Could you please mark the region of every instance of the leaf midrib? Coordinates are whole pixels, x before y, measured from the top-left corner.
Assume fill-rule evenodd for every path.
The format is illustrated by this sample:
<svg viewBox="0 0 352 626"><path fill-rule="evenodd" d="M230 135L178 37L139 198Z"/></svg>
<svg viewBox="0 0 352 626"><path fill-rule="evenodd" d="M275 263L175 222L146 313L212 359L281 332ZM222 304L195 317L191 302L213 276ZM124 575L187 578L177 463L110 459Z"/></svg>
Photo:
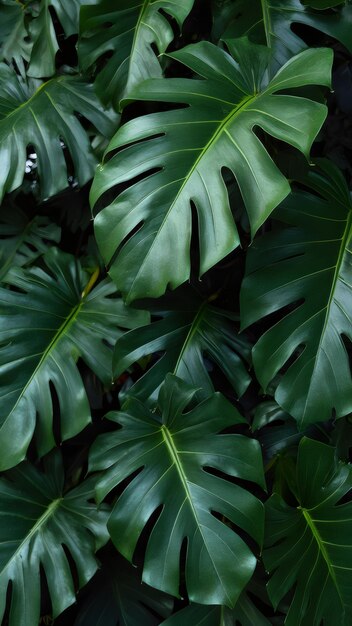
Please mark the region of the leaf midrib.
<svg viewBox="0 0 352 626"><path fill-rule="evenodd" d="M60 497L52 501L41 516L35 523L28 533L6 563L3 569L0 573L3 573L16 558L23 547L27 543L29 543L32 538L47 521L55 512L60 505L63 499L64 498Z"/></svg>
<svg viewBox="0 0 352 626"><path fill-rule="evenodd" d="M192 340L195 335L198 331L198 329L201 324L203 320L204 314L208 303L205 301L201 306L198 311L192 322L181 348L177 361L173 370L173 374L177 375L178 370L179 368L185 352Z"/></svg>
<svg viewBox="0 0 352 626"><path fill-rule="evenodd" d="M336 577L329 555L325 547L323 539L321 537L313 519L310 514L308 509L300 507L305 520L317 544L319 550L323 557L328 569L328 571L333 582L339 597L341 603L344 608L345 604L340 592L339 586Z"/></svg>

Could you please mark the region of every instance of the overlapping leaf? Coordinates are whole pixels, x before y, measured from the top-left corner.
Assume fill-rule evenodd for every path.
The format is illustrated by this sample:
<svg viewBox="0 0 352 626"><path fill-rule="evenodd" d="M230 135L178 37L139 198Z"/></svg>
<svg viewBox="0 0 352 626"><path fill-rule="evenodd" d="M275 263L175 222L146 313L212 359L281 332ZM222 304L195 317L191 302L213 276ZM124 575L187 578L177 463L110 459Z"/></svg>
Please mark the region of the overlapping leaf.
<svg viewBox="0 0 352 626"><path fill-rule="evenodd" d="M106 521L108 516L106 508L97 509L93 502L95 479L91 478L83 482L77 487L64 494L64 476L60 455L55 453L47 463L44 474L28 463L23 463L0 479L0 619L2 623L6 605L7 591L10 608L8 622L9 626L33 626L39 623L41 591L40 568L42 568L47 582L54 618L75 601L76 584L81 587L87 583L97 570L98 564L94 555L95 551L107 541ZM70 554L75 566L76 583L65 551Z"/></svg>
<svg viewBox="0 0 352 626"><path fill-rule="evenodd" d="M223 604L233 606L253 573L257 560L242 538L232 529L227 520L244 530L260 545L262 529L262 504L253 494L231 481L229 477L235 477L263 485L262 462L259 443L241 435L217 433L243 420L234 407L219 393L186 411L196 391L181 380L169 374L159 394L159 415L134 398L127 401L121 412L108 414L109 419L121 425L121 430L98 437L92 448L90 464L91 469L105 471L97 486L98 499L102 500L112 489L128 478L134 476L115 504L108 526L113 541L120 552L131 561L143 528L158 510L158 517L153 519L153 527L148 536L142 577L145 582L178 597L180 581L180 553L186 539L188 544L185 556L185 579L190 600L204 604Z"/></svg>
<svg viewBox="0 0 352 626"><path fill-rule="evenodd" d="M55 445L53 433L53 400L50 390L50 384L55 388L60 410L61 438L68 439L82 430L90 420L90 408L83 383L76 362L80 356L103 382L111 383L111 368L112 346L122 332L122 328L130 328L146 322L146 314L126 309L120 298L113 297L117 293L111 281L104 281L89 293L90 286L88 278L74 258L53 248L44 255L47 271L37 268L26 270L14 267L6 276L6 283L17 289L0 288L0 468L5 469L23 460L36 427L36 444L41 455Z"/></svg>
<svg viewBox="0 0 352 626"><path fill-rule="evenodd" d="M253 42L267 44L272 56L271 64L274 71L281 67L287 60L307 47L305 41L291 28L295 25L303 25L311 27L339 40L348 49L352 51L351 31L352 19L352 7L344 7L341 11L337 11L333 14L323 14L303 5L299 0L253 0L250 11L245 0L234 0L227 9L226 20L222 25L226 28L222 34L223 39L240 37L247 35ZM329 2L330 6L335 3Z"/></svg>
<svg viewBox="0 0 352 626"><path fill-rule="evenodd" d="M157 361L137 382L128 392L143 400L149 398L156 399L157 393L167 373L171 372L199 389L197 396L200 400L212 394L214 390L208 367L214 364L222 370L239 397L246 391L251 379L245 364L249 362L251 350L247 337L237 334L232 315L196 298L187 300L181 298L173 310L160 312L161 319L147 326L125 334L117 341L114 353L113 364L114 377L118 377L134 363L144 357L150 357L156 353L160 356Z"/></svg>
<svg viewBox="0 0 352 626"><path fill-rule="evenodd" d="M60 241L61 229L55 223L50 222L48 218L37 215L30 221L25 213L15 205L11 205L1 208L0 219L0 280L1 282L12 266L19 267L28 266L47 250L49 246Z"/></svg>
<svg viewBox="0 0 352 626"><path fill-rule="evenodd" d="M23 76L25 72L24 62L29 60L32 47L32 42L28 40L28 33L25 22L25 15L24 6L21 6L21 3L15 0L0 0L0 61L5 60L10 63L14 61Z"/></svg>
<svg viewBox="0 0 352 626"><path fill-rule="evenodd" d="M285 89L310 84L328 84L331 62L331 50L323 49L305 51L287 63L270 83L265 85L266 50L241 41L232 43L232 52L241 62L240 67L229 54L207 42L192 45L171 56L197 72L204 79L150 79L134 90L133 97L145 100L179 103L187 106L134 119L120 128L106 152L119 151L99 169L94 180L91 197L93 205L108 190L118 183L129 184L128 189L119 194L115 201L99 213L96 219L96 237L106 263L111 264L110 274L129 301L139 297L162 295L168 285L174 288L190 277L190 243L192 231L191 203L195 205L199 225L200 271L201 275L239 245L239 239L222 173L225 166L235 174L246 206L253 235L290 189L289 184L272 160L253 130L255 126L307 153L326 115L326 106L307 99L275 93Z"/></svg>
<svg viewBox="0 0 352 626"><path fill-rule="evenodd" d="M13 190L21 185L25 173L26 153L27 146L32 146L37 154L41 194L45 198L54 194L68 186L68 178L66 162L62 146L63 141L71 157L75 175L81 185L85 183L93 176L97 160L93 152L88 134L77 117L77 112L84 118L90 121L97 131L108 137L113 134L117 121L116 115L103 109L95 95L93 87L78 77L61 76L42 84L36 89L36 83L24 81L5 64L0 64L0 158L1 162L0 181L0 201L5 193Z"/></svg>
<svg viewBox="0 0 352 626"><path fill-rule="evenodd" d="M187 625L198 626L270 626L270 622L257 608L250 599L246 593L242 593L237 603L235 608L231 610L223 606L209 606L191 605L173 615L162 623L162 626L183 626Z"/></svg>
<svg viewBox="0 0 352 626"><path fill-rule="evenodd" d="M269 595L275 607L289 591L293 590L293 599L286 618L285 626L334 626L338 623L342 626L350 626L352 618L352 505L350 501L340 503L352 487L351 466L336 460L334 448L318 442L304 438L300 444L297 464L295 496L299 502L297 507L289 505L277 494L272 495L266 506L266 535L267 549L264 553L264 562L266 567L272 574L268 587Z"/></svg>
<svg viewBox="0 0 352 626"><path fill-rule="evenodd" d="M149 586L141 584L140 576L137 570L116 552L112 558L103 560L102 569L97 574L85 590L84 603L73 626L159 626L161 618L167 617L172 610L173 602L169 596Z"/></svg>
<svg viewBox="0 0 352 626"><path fill-rule="evenodd" d="M301 429L310 423L330 418L334 408L338 417L352 412L352 380L349 359L344 342L352 339L352 320L350 312L352 304L351 271L352 202L348 188L339 170L328 162L320 162L321 172L311 171L304 182L311 191L296 191L285 201L275 215L287 225L256 240L249 251L247 263L247 274L242 287L242 324L246 326L273 312L292 304L291 310L261 337L253 351L253 361L258 378L265 388L286 363L290 366L280 378L275 395L276 400L285 410L296 418ZM291 357L296 357L293 363L288 363Z"/></svg>
<svg viewBox="0 0 352 626"><path fill-rule="evenodd" d="M195 0L183 0L177 4L171 0L121 0L117 3L112 0L102 0L95 6L82 8L80 27L79 59L82 67L85 71L107 53L111 54L105 65L98 75L95 84L99 95L103 102L113 102L116 109L124 94L128 94L132 87L150 77L162 77L162 70L155 49L156 48L159 54L163 53L174 38L174 34L168 18L175 18L180 29Z"/></svg>

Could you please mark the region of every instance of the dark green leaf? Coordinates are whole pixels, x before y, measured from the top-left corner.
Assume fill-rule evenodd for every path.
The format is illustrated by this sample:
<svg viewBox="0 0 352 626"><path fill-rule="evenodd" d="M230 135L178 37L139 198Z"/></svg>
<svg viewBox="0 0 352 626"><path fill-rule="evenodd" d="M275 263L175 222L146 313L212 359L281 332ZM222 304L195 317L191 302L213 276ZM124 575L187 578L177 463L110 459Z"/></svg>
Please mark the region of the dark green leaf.
<svg viewBox="0 0 352 626"><path fill-rule="evenodd" d="M162 55L174 37L173 29L164 14L175 19L181 29L184 21L193 6L194 0L184 0L178 3L171 0L121 0L117 3L113 0L101 0L97 6L83 7L81 14L80 29L79 57L81 66L85 71L106 54L110 54L106 64L100 72L95 84L99 95L104 103L112 102L117 110L121 98L130 92L132 88L147 78L162 76L162 71L155 49Z"/></svg>
<svg viewBox="0 0 352 626"><path fill-rule="evenodd" d="M75 585L66 551L70 554L75 566L79 588L86 584L94 574L98 565L94 555L95 551L107 542L108 536L106 529L107 511L103 506L99 511L93 503L95 478L88 479L72 490L64 493L64 477L60 455L56 453L47 461L44 475L28 463L23 463L0 479L0 621L4 615L7 591L11 582L10 601L9 626L33 626L39 623L41 590L40 571L41 566L47 582L54 618L75 601Z"/></svg>
<svg viewBox="0 0 352 626"><path fill-rule="evenodd" d="M37 215L31 220L15 205L9 205L1 209L0 220L0 280L1 282L9 270L12 266L19 267L27 266L31 264L49 248L52 243L59 243L61 235L61 229L55 223L50 222L48 218Z"/></svg>
<svg viewBox="0 0 352 626"><path fill-rule="evenodd" d="M60 407L61 427L61 438L66 440L81 431L90 422L90 408L81 376L77 367L77 361L80 356L102 381L107 384L111 382L112 347L124 328L130 328L148 321L145 312L128 310L116 294L115 288L110 281L104 281L89 293L88 277L81 269L78 261L52 247L44 256L47 270L32 268L28 270L14 268L7 274L6 283L17 289L0 288L0 468L5 469L14 465L23 459L36 427L36 442L40 455L55 446L53 431L53 399L50 392L50 383L54 386Z"/></svg>
<svg viewBox="0 0 352 626"><path fill-rule="evenodd" d="M332 54L328 49L308 50L289 61L269 84L264 84L267 49L233 41L232 52L241 62L240 67L229 54L207 42L192 45L170 56L180 61L206 79L151 79L135 89L133 97L146 100L189 104L184 108L148 115L130 121L120 128L108 148L108 154L119 148L118 152L98 170L93 184L91 196L93 205L108 190L118 183L133 183L96 217L96 237L106 263L111 264L110 274L129 301L139 297L157 297L163 293L168 285L174 288L190 277L190 243L192 231L191 201L196 206L199 225L200 269L201 275L238 246L239 237L229 204L228 194L221 171L225 166L233 171L241 190L254 234L273 210L290 191L289 183L276 166L253 130L254 125L301 150L306 156L326 114L325 106L304 98L275 94L285 89L315 83L328 85Z"/></svg>
<svg viewBox="0 0 352 626"><path fill-rule="evenodd" d="M136 399L128 399L120 413L109 413L108 418L123 427L115 432L100 436L93 445L90 464L92 470L106 470L97 487L99 502L117 485L138 471L117 501L109 521L109 531L116 546L125 557L132 560L138 538L151 515L162 505L162 510L148 538L144 562L143 581L175 596L179 594L180 574L180 553L183 542L187 537L187 553L185 559L185 579L190 600L205 604L225 604L232 607L252 575L256 564L256 558L243 540L229 525L228 520L247 532L260 546L262 533L262 506L260 501L248 491L229 480L231 476L264 485L260 447L257 442L240 435L217 433L244 420L221 394L215 394L185 413L196 391L179 379L169 374L159 394L159 408L161 416L149 410ZM211 473L203 468L221 471L223 477Z"/></svg>
<svg viewBox="0 0 352 626"><path fill-rule="evenodd" d="M191 605L180 611L163 622L161 626L184 626L188 625L197 626L269 626L272 624L267 619L255 606L247 594L243 592L236 604L235 608L231 610L225 607L217 606L210 606Z"/></svg>
<svg viewBox="0 0 352 626"><path fill-rule="evenodd" d="M293 589L293 599L286 618L285 626L321 626L323 620L325 626L350 626L352 618L352 569L351 565L352 549L352 502L340 503L352 487L351 467L341 462L337 461L334 448L310 439L302 438L299 449L296 476L298 504L296 508L287 504L276 494L272 495L266 505L266 540L267 548L264 554L264 564L272 575L268 587L269 595L275 607L288 592Z"/></svg>
<svg viewBox="0 0 352 626"><path fill-rule="evenodd" d="M128 392L143 400L151 396L152 400L156 399L158 391L167 373L171 372L199 389L197 396L199 400L212 394L214 389L206 362L208 359L221 369L239 396L243 395L251 380L245 365L250 359L250 345L245 336L238 335L231 315L197 299L187 301L183 300L172 310L161 313L162 319L142 328L125 334L116 343L113 361L114 376L118 377L135 362L154 353L162 353L157 361L137 382Z"/></svg>
<svg viewBox="0 0 352 626"><path fill-rule="evenodd" d="M28 40L28 33L25 24L25 14L24 7L16 0L0 0L0 61L5 60L10 63L14 61L23 75L25 74L24 60L28 62L33 44Z"/></svg>
<svg viewBox="0 0 352 626"><path fill-rule="evenodd" d="M41 194L43 198L53 195L68 186L68 177L64 154L60 139L64 142L73 162L74 172L81 186L93 176L97 160L92 150L89 136L77 117L77 112L92 124L102 134L109 137L117 127L117 116L103 109L94 93L93 87L77 77L60 76L42 84L36 89L37 81L25 82L4 64L0 64L0 157L1 161L0 182L0 201L5 193L13 190L21 185L25 171L27 146L32 146L37 154Z"/></svg>
<svg viewBox="0 0 352 626"><path fill-rule="evenodd" d="M115 552L109 559L103 560L102 569L98 572L85 591L83 606L73 626L159 626L161 618L167 617L172 610L173 602L170 597L145 584L141 583L140 575L136 568L132 567L125 559Z"/></svg>
<svg viewBox="0 0 352 626"><path fill-rule="evenodd" d="M300 428L330 418L334 408L338 417L352 412L352 383L349 359L344 343L344 337L352 342L352 328L350 311L352 304L351 277L351 244L352 202L348 188L339 170L327 161L320 161L320 171L311 170L303 182L311 191L295 191L281 206L274 216L288 224L256 240L249 251L247 259L247 274L242 287L242 322L244 327L281 308L292 305L290 312L264 334L253 349L253 359L256 373L264 389L291 357L296 357L282 376L275 393L276 400L285 410L296 418Z"/></svg>

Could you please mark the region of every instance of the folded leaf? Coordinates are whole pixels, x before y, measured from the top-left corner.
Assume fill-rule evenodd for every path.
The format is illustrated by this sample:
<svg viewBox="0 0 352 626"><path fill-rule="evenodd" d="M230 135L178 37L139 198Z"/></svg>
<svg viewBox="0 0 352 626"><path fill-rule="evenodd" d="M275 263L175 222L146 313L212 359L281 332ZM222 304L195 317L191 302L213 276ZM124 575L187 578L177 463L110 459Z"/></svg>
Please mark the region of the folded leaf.
<svg viewBox="0 0 352 626"><path fill-rule="evenodd" d="M350 625L352 618L352 569L351 565L352 549L352 501L340 503L352 487L351 467L337 460L335 456L335 449L319 442L304 438L300 444L297 465L296 478L297 486L295 496L298 501L297 507L286 504L278 494L273 494L266 504L266 542L267 548L264 555L265 566L272 575L268 585L269 596L275 607L289 591L293 590L293 598L285 622L285 626L321 626Z"/></svg>
<svg viewBox="0 0 352 626"><path fill-rule="evenodd" d="M78 260L52 247L44 256L47 269L32 268L28 270L14 268L7 274L6 283L17 290L0 287L0 469L6 469L23 460L36 427L36 444L40 454L44 454L55 445L53 430L53 398L49 386L54 386L60 411L61 437L64 441L79 432L90 422L90 408L82 379L77 366L77 361L80 356L104 383L108 384L112 381L111 370L112 347L124 328L130 328L147 321L146 313L128 310L116 294L115 286L109 281L102 282L89 293L88 277L81 269Z"/></svg>
<svg viewBox="0 0 352 626"><path fill-rule="evenodd" d="M307 190L293 192L274 215L286 225L257 239L248 251L246 274L241 293L242 326L247 326L267 315L291 305L289 312L260 338L253 351L253 360L256 373L264 389L288 362L294 356L294 361L280 377L275 396L276 400L285 410L296 418L300 429L311 423L331 418L334 408L338 417L352 412L352 379L349 358L344 341L352 341L352 318L350 312L352 305L351 269L352 201L348 187L340 171L329 162L319 161L321 171L312 170L303 181Z"/></svg>
<svg viewBox="0 0 352 626"><path fill-rule="evenodd" d="M192 232L191 202L196 208L199 226L200 274L205 272L239 245L239 238L222 173L224 167L234 172L245 203L253 235L290 190L289 183L274 163L252 128L257 127L299 149L307 156L311 145L326 116L326 106L300 97L275 93L285 89L311 84L328 84L333 51L326 49L305 51L287 63L270 83L266 84L267 50L241 41L232 43L232 52L240 61L240 65L226 52L207 42L191 45L170 56L188 66L204 79L150 79L135 89L131 98L183 104L187 106L137 118L121 127L110 144L107 153L118 150L97 172L92 187L91 198L93 206L105 192L121 182L129 187L97 215L95 222L96 238L106 263L110 265L110 275L129 301L139 297L156 297L164 293L168 285L174 288L188 279L190 274L190 244Z"/></svg>
<svg viewBox="0 0 352 626"><path fill-rule="evenodd" d="M105 470L96 488L99 502L116 486L135 475L115 504L108 526L112 540L120 552L131 561L141 532L153 514L159 511L158 517L153 519L153 529L149 528L142 579L148 584L178 597L180 580L180 553L185 540L187 544L185 555L185 580L190 600L204 604L224 604L232 607L252 575L256 565L256 558L245 542L229 524L228 520L245 531L260 545L262 534L262 504L253 494L230 480L234 477L264 485L260 447L257 441L236 434L217 434L223 430L244 421L233 406L220 394L215 394L200 404L185 412L195 394L195 390L179 379L169 374L159 394L159 415L135 399L128 399L121 412L108 414L108 418L122 427L118 430L98 437L91 450L90 470Z"/></svg>
<svg viewBox="0 0 352 626"><path fill-rule="evenodd" d="M7 597L10 606L8 626L33 626L39 623L41 592L41 568L46 579L52 605L53 617L57 616L76 600L76 583L79 588L85 585L97 570L98 564L94 554L108 539L106 524L108 514L106 508L102 507L98 510L92 501L96 479L90 478L64 494L64 477L61 458L57 451L47 460L44 474L28 463L23 463L0 479L0 621L4 615ZM74 576L66 552L70 555L76 570Z"/></svg>

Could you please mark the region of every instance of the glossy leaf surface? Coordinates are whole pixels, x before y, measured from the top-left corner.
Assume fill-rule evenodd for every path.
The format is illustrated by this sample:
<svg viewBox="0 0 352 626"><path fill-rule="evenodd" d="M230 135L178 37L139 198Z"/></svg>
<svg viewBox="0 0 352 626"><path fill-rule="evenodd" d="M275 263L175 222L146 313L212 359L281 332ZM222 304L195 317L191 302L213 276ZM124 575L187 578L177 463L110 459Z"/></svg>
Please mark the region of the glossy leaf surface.
<svg viewBox="0 0 352 626"><path fill-rule="evenodd" d="M197 299L193 301L180 301L175 309L161 313L161 319L147 326L125 334L116 343L113 360L113 374L117 378L134 363L144 357L149 357L156 353L160 356L154 365L127 391L140 399L156 399L158 391L168 371L199 388L197 398L202 399L214 393L214 388L209 371L213 363L225 374L238 396L243 395L251 380L246 365L250 360L251 349L247 339L237 333L235 323L227 313Z"/></svg>
<svg viewBox="0 0 352 626"><path fill-rule="evenodd" d="M231 476L263 485L262 461L258 443L241 435L218 434L221 430L244 421L234 407L219 393L186 411L196 391L175 376L168 375L159 395L159 414L150 411L136 399L129 399L120 413L109 413L108 418L122 426L121 430L98 437L92 449L90 465L92 470L106 470L97 487L98 499L102 500L115 486L136 473L115 504L108 526L114 544L125 557L132 560L137 542L144 527L152 515L163 506L148 537L142 578L145 582L178 597L180 580L180 554L183 543L187 537L187 553L185 557L185 579L190 600L205 604L224 604L233 606L254 571L256 558L243 540L225 521L230 520L260 543L262 531L262 506L260 501L246 489L230 481ZM204 467L221 471L221 476L205 471Z"/></svg>
<svg viewBox="0 0 352 626"><path fill-rule="evenodd" d="M279 495L274 493L266 504L266 533L267 549L264 553L264 564L272 575L268 587L269 595L275 607L289 591L293 589L293 599L285 621L286 626L320 626L323 620L324 626L333 626L337 623L346 626L352 622L352 569L351 565L352 545L352 505L350 501L340 503L352 487L351 467L337 460L334 448L313 440L305 438L300 443L297 463L295 496L298 501L297 507L288 505Z"/></svg>
<svg viewBox="0 0 352 626"><path fill-rule="evenodd" d="M56 453L46 462L44 474L28 463L23 463L0 478L0 620L4 615L7 591L12 584L8 599L10 606L8 626L32 626L39 623L41 591L40 568L47 580L54 618L76 600L75 585L67 553L69 553L76 570L78 587L85 586L99 566L93 553L107 541L106 523L108 514L106 508L97 509L93 502L95 479L91 478L64 494L64 477L60 455Z"/></svg>
<svg viewBox="0 0 352 626"><path fill-rule="evenodd" d="M77 365L78 358L82 357L86 363L104 383L109 384L111 380L111 368L112 346L124 328L131 328L147 320L145 313L128 311L120 299L115 297L116 291L111 281L104 281L91 291L84 291L89 284L88 278L74 258L53 248L45 256L46 270L35 268L27 270L13 268L6 278L6 284L15 287L16 292L4 287L0 288L0 465L3 470L23 460L36 427L36 444L41 455L56 445L53 434L53 400L49 385L54 387L60 409L61 438L65 440L80 432L90 420L90 410L87 396Z"/></svg>
<svg viewBox="0 0 352 626"><path fill-rule="evenodd" d="M237 602L236 607L232 610L222 606L210 606L191 605L175 614L163 622L161 626L183 626L187 625L198 626L272 626L266 618L255 606L251 601L247 595L243 592Z"/></svg>
<svg viewBox="0 0 352 626"><path fill-rule="evenodd" d="M337 416L344 416L352 410L352 381L349 359L343 339L352 340L352 322L350 312L352 304L351 277L351 243L352 203L349 191L341 173L330 163L320 162L321 171L312 170L304 180L305 185L310 191L294 191L276 212L276 217L286 224L274 232L256 240L249 251L247 262L247 274L242 289L242 318L244 327L273 312L292 304L292 309L260 338L253 351L253 359L256 373L264 389L291 357L296 357L282 376L276 390L275 398L282 407L297 419L300 429L311 423L328 419L335 408Z"/></svg>
<svg viewBox="0 0 352 626"><path fill-rule="evenodd" d="M147 78L162 76L162 71L157 54L162 55L174 38L174 33L169 20L173 18L180 29L195 0L184 0L178 3L171 0L121 0L117 3L112 0L102 0L97 5L83 8L81 13L79 55L82 68L86 70L99 60L103 55L110 54L107 62L98 75L95 84L97 91L103 102L112 102L117 109L120 101L134 87Z"/></svg>
<svg viewBox="0 0 352 626"><path fill-rule="evenodd" d="M0 64L0 157L2 165L0 173L0 200L5 193L13 190L21 185L25 171L27 146L32 146L37 154L38 172L42 197L47 198L68 186L68 175L62 143L63 141L72 158L75 176L81 186L93 176L97 160L91 147L89 136L76 115L77 111L103 135L110 136L116 127L117 117L111 112L106 112L94 94L93 87L80 78L68 76L60 76L40 85L36 90L36 81L25 82L5 64Z"/></svg>
<svg viewBox="0 0 352 626"><path fill-rule="evenodd" d="M232 52L240 61L240 65L226 52L206 42L192 45L171 56L189 67L204 79L147 80L130 95L136 99L187 104L184 108L138 117L121 127L110 144L107 154L119 149L98 171L92 187L91 198L93 206L104 193L119 183L131 183L113 202L99 213L95 221L97 241L106 263L111 264L110 275L129 301L139 297L155 297L163 294L168 285L174 288L190 277L190 243L192 231L191 202L195 206L198 219L201 275L239 245L239 237L229 204L228 192L221 171L225 166L235 174L245 203L253 235L290 190L288 182L274 163L253 130L257 126L308 155L311 144L326 115L325 105L292 95L276 95L277 91L309 84L328 84L331 62L331 50L309 50L289 61L269 84L265 84L266 49L253 47L243 40L233 43Z"/></svg>

